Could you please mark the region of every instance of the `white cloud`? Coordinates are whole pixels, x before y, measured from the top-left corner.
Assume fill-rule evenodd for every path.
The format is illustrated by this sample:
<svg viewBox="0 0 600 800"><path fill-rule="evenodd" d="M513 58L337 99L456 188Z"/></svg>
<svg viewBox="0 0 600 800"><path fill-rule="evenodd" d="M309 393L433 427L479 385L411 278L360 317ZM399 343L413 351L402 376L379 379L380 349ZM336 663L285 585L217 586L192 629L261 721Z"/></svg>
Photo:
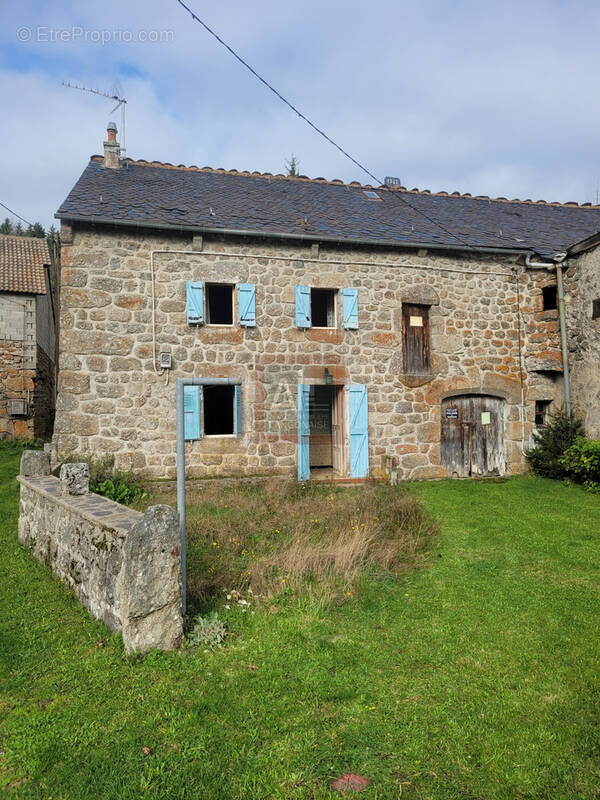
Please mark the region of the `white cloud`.
<svg viewBox="0 0 600 800"><path fill-rule="evenodd" d="M542 0L495 2L488 0L423 0L417 5L378 0L368 3L258 0L252 3L235 0L205 9L199 0L189 2L233 46L295 104L377 175L398 175L406 185L492 195L586 201L595 200L600 169L600 148L597 135L600 112L594 103L596 46L600 27L600 9L585 0ZM4 118L10 121L10 135L5 140L0 199L27 218L50 224L52 215L82 171L90 154L101 150L110 103L60 86L66 78L98 88L110 88L117 78L127 99L127 143L129 156L184 163L278 172L293 151L299 159L301 172L314 176L370 180L274 97L182 10L175 0L106 0L101 4L26 0L3 11L2 41L6 55L0 65ZM36 26L68 30L74 25L90 30L131 30L134 42L102 45L87 41L35 42ZM174 31L170 45L135 42L139 31ZM18 43L16 29L31 27L33 42Z"/></svg>

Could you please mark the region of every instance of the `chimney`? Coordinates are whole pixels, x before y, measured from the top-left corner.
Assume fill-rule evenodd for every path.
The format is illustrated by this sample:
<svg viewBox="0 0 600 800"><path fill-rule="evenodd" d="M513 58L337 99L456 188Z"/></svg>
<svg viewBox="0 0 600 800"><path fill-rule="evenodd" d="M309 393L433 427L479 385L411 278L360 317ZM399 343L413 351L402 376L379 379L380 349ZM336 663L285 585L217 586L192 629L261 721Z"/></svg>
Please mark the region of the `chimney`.
<svg viewBox="0 0 600 800"><path fill-rule="evenodd" d="M120 146L116 138L117 132L117 125L113 122L109 122L107 128L107 139L104 143L104 158L103 165L105 168L116 169L120 169Z"/></svg>

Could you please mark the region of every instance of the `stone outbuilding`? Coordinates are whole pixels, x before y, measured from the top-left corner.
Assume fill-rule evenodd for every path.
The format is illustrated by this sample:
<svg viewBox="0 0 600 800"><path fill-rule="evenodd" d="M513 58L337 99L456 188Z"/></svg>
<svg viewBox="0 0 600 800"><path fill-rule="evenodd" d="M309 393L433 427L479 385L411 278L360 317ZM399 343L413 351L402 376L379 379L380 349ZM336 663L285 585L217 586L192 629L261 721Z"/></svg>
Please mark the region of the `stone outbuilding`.
<svg viewBox="0 0 600 800"><path fill-rule="evenodd" d="M0 437L32 438L51 435L55 409L55 364L56 360L55 307L49 271L51 261L46 239L18 236L0 235Z"/></svg>
<svg viewBox="0 0 600 800"><path fill-rule="evenodd" d="M600 232L570 247L568 251L569 267L565 277L565 290L567 294L567 328L569 332L569 359L571 366L571 387L574 411L582 418L588 437L600 439Z"/></svg>
<svg viewBox="0 0 600 800"><path fill-rule="evenodd" d="M187 473L197 476L275 474L360 479L395 472L400 479L507 474L522 470L531 433L565 397L557 275L570 268L564 259L568 245L600 230L600 208L409 190L390 180L381 186L120 159L113 125L102 157L94 155L56 215L62 222L61 366L54 445L56 452L114 453L117 465L159 478L175 475L175 379L195 378L184 390Z"/></svg>

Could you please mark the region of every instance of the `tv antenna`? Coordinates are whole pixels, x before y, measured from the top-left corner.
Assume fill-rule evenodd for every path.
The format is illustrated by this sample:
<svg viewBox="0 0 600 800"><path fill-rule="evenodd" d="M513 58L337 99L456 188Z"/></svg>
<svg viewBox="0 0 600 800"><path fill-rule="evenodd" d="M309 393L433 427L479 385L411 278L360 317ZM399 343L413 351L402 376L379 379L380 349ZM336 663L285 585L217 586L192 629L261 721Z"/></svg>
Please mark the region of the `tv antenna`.
<svg viewBox="0 0 600 800"><path fill-rule="evenodd" d="M112 114L121 107L121 152L126 153L125 126L125 108L127 103L126 99L120 96L120 90L118 84L114 84L112 93L106 92L91 88L63 81L62 85L67 88L75 89L116 101L116 104L109 113Z"/></svg>

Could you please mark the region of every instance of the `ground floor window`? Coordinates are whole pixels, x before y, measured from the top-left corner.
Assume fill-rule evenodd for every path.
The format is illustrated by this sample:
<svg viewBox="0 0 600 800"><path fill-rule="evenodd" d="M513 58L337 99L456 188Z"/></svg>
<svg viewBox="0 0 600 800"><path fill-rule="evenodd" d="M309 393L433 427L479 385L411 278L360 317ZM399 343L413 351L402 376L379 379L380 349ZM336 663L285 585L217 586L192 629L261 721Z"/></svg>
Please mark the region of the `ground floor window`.
<svg viewBox="0 0 600 800"><path fill-rule="evenodd" d="M547 420L551 400L535 400L535 425L538 429L544 426Z"/></svg>
<svg viewBox="0 0 600 800"><path fill-rule="evenodd" d="M187 441L200 439L204 436L242 436L242 388L240 384L212 384L208 383L201 385L184 385L184 436Z"/></svg>
<svg viewBox="0 0 600 800"><path fill-rule="evenodd" d="M225 386L207 385L203 387L204 423L204 431L206 436L217 435L230 435L234 433L234 386Z"/></svg>

